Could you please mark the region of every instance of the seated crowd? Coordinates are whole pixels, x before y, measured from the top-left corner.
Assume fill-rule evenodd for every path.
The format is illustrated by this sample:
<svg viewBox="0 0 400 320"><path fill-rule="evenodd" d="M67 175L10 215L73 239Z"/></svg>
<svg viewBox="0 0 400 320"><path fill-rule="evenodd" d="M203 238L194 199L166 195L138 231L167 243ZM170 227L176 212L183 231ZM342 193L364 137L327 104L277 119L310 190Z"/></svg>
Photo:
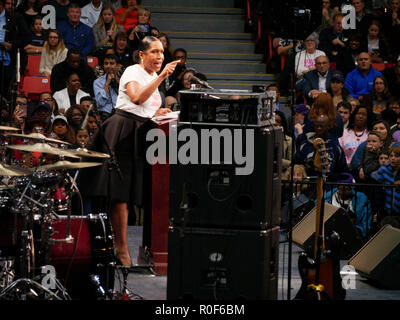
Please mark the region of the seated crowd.
<svg viewBox="0 0 400 320"><path fill-rule="evenodd" d="M397 40L400 28L400 20L398 16L400 5L398 0L390 0L386 10L368 10L366 0L352 0L357 20L355 29L344 29L342 22L345 17L339 10L340 6L332 6L330 0L322 0L323 19L320 27L305 38L303 48L292 43L288 44L285 39L275 38L274 43L278 55L285 58L285 64L282 68L281 77L285 77L285 69L295 77L294 88L296 104L294 108L294 116L278 104L276 115L276 125L283 127L283 179L290 179L291 171L287 163L295 163L293 180L299 181L307 177L314 177L319 174L314 165L315 148L313 142L317 136L324 139L330 166L328 182L357 184L353 187L341 186L328 188L326 200L349 212L360 237L367 241L378 229L387 223L400 228L400 190L393 185L400 184L399 169L400 161L400 52ZM310 187L303 185L294 188L293 206L295 215L293 221L297 221L305 214L300 208L309 201L315 202L315 193L311 183ZM274 90L286 91L281 82L274 84ZM283 192L283 206L287 205L290 198ZM294 154L288 151L286 146L294 144ZM392 185L391 187L380 187L380 185Z"/></svg>

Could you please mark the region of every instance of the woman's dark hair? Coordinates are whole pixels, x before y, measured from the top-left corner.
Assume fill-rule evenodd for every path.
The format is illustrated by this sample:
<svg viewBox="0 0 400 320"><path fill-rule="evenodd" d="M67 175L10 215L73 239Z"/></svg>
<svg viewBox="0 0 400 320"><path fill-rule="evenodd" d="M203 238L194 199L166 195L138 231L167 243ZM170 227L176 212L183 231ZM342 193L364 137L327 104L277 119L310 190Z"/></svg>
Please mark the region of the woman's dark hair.
<svg viewBox="0 0 400 320"><path fill-rule="evenodd" d="M352 107L350 103L346 101L341 101L341 103L340 101L336 107L336 111L337 110L341 107L346 109L349 110L350 114L351 112Z"/></svg>
<svg viewBox="0 0 400 320"><path fill-rule="evenodd" d="M138 47L138 51L140 51L144 52L148 49L149 49L151 44L156 41L162 42L159 39L153 36L145 36L140 42Z"/></svg>
<svg viewBox="0 0 400 320"><path fill-rule="evenodd" d="M365 109L367 112L367 118L366 127L368 131L372 130L373 123L375 120L375 116L371 110L366 106L362 105L358 105L350 115L349 120L348 129L354 130L355 117L359 110L361 109Z"/></svg>
<svg viewBox="0 0 400 320"><path fill-rule="evenodd" d="M282 125L284 135L288 134L287 133L287 123L285 114L281 111L276 110L275 113L276 114L280 116L281 120L281 127Z"/></svg>
<svg viewBox="0 0 400 320"><path fill-rule="evenodd" d="M45 121L45 120L38 116L29 116L26 121L25 130L28 132L32 132L34 128L35 125L39 125L42 126L45 131L48 126L48 125Z"/></svg>
<svg viewBox="0 0 400 320"><path fill-rule="evenodd" d="M383 120L377 120L372 123L371 131L376 124L378 124L383 123L386 128L387 132L387 136L384 143L384 149L389 149L390 146L393 141L393 140L389 123L387 121Z"/></svg>

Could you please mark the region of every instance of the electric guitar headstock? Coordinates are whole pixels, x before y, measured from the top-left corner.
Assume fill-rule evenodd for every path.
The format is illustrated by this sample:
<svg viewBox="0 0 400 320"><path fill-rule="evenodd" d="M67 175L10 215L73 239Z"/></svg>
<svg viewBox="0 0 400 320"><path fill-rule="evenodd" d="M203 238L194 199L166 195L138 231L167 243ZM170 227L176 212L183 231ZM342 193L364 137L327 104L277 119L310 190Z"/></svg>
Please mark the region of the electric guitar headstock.
<svg viewBox="0 0 400 320"><path fill-rule="evenodd" d="M314 140L313 145L315 149L314 163L314 167L323 174L325 174L329 172L330 168L327 151L326 149L325 142L323 139L318 137Z"/></svg>

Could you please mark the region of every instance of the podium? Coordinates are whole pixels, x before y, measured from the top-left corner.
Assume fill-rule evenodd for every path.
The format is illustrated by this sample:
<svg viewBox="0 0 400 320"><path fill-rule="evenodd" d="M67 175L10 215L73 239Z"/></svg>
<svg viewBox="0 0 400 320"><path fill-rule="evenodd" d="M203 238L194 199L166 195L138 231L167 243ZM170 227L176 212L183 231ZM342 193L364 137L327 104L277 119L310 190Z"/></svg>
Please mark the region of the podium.
<svg viewBox="0 0 400 320"><path fill-rule="evenodd" d="M145 214L144 221L145 226L144 232L149 232L150 243L143 243L139 248L138 265L146 264L145 265L153 264L155 273L162 275L167 275L168 255L168 238L169 216L169 200L170 178L170 166L167 159L167 164L154 163L151 167L151 206ZM176 118L162 121L152 121L152 128L163 130L167 137L169 134L169 126L177 123Z"/></svg>

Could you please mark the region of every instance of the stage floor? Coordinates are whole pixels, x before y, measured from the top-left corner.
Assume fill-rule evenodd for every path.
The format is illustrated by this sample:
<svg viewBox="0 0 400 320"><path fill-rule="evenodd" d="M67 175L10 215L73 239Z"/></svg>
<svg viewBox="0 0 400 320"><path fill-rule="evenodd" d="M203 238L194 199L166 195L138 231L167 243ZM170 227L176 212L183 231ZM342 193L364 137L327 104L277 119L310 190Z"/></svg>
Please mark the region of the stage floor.
<svg viewBox="0 0 400 320"><path fill-rule="evenodd" d="M128 274L128 289L133 295L134 299L153 300L166 300L167 277L158 275L150 274L147 272L136 272ZM358 274L356 276L355 289L347 289L346 300L400 300L400 290L390 290L378 287L372 284L365 278ZM279 267L278 300L287 300L288 274L288 243L284 241L285 237L281 235L282 242L280 243L279 262ZM128 237L131 254L134 263L137 263L137 259L139 251L139 247L142 242L142 226L128 226ZM297 264L298 256L301 251L299 247L293 244L292 250L291 285L291 300L296 294L301 284L301 280L297 268ZM118 290L120 284L117 276L114 288ZM341 266L347 265L347 261L341 261Z"/></svg>

